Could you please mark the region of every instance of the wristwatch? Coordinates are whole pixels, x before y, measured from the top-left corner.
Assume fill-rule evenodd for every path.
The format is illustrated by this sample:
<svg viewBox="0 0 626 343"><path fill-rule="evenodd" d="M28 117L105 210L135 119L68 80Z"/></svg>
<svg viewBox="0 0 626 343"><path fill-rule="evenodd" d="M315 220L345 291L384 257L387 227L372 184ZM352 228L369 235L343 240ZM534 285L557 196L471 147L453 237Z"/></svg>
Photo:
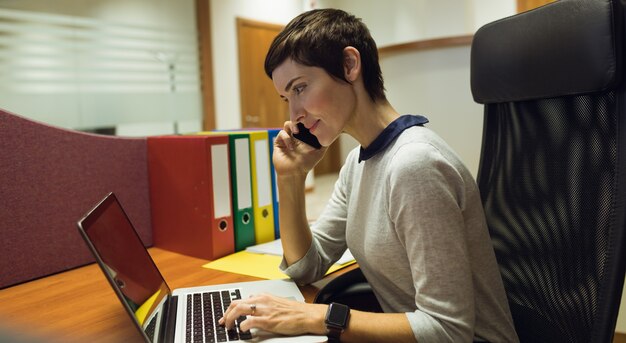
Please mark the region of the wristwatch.
<svg viewBox="0 0 626 343"><path fill-rule="evenodd" d="M335 343L340 342L340 336L342 332L346 329L348 323L350 311L349 307L345 305L334 302L330 304L325 317L325 324L327 329L328 343Z"/></svg>

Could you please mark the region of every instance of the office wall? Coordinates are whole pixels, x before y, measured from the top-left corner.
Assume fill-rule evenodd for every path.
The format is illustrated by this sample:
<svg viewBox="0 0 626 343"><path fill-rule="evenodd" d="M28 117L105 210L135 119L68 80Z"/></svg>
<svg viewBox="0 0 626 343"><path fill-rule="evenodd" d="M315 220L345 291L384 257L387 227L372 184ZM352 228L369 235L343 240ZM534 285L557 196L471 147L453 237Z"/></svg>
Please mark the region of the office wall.
<svg viewBox="0 0 626 343"><path fill-rule="evenodd" d="M84 129L141 123L136 130L154 123L167 123L171 132L175 122L200 127L202 115L195 18L195 0L184 0L173 2L166 0L59 0L55 1L35 0L22 0L18 1L0 0L0 107L31 118L67 128Z"/></svg>
<svg viewBox="0 0 626 343"><path fill-rule="evenodd" d="M366 23L379 47L394 44L437 37L451 36L465 34L472 32L471 1L465 0L440 0L436 1L424 0L363 1L345 0L323 0L318 2L319 7L334 7L343 9L354 14Z"/></svg>
<svg viewBox="0 0 626 343"><path fill-rule="evenodd" d="M471 4L469 7L469 19L474 32L484 24L491 22L516 13L517 11L517 0L469 0Z"/></svg>

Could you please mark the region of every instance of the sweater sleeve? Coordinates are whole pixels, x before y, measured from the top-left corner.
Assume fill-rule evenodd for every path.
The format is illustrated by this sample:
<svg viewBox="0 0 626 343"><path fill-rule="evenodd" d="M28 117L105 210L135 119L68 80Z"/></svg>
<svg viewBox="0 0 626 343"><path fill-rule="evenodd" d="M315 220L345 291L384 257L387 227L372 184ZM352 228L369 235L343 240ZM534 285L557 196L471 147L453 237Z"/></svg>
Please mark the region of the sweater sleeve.
<svg viewBox="0 0 626 343"><path fill-rule="evenodd" d="M432 145L425 143L404 146L399 149L388 170L388 212L399 239L404 245L411 269L411 274L415 290L415 303L417 310L406 314L418 342L472 342L473 330L475 320L473 286L465 235L465 226L463 213L466 199L465 180L453 165Z"/></svg>
<svg viewBox="0 0 626 343"><path fill-rule="evenodd" d="M355 151L352 151L348 157L344 166L341 170L330 199L319 217L312 226L312 243L308 251L303 258L288 267L284 257L280 265L280 269L300 285L311 283L321 279L332 265L343 255L347 248L345 232L346 228L347 206L347 193L350 173L348 170L356 161Z"/></svg>

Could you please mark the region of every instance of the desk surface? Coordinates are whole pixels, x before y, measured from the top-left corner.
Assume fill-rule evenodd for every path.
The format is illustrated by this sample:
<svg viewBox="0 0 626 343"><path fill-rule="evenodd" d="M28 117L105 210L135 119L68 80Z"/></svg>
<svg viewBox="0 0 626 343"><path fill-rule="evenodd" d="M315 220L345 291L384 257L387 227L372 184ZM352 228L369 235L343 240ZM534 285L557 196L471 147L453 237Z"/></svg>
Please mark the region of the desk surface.
<svg viewBox="0 0 626 343"><path fill-rule="evenodd" d="M116 296L97 265L92 264L83 267L4 289L0 291L0 320L1 326L19 335L26 335L44 338L48 342L52 341L67 342L142 342ZM157 248L150 248L149 251L171 289L186 287L259 280L258 278L203 268L201 266L209 261L178 254ZM312 302L320 288L338 275L356 267L353 265L330 275L314 284L305 286L300 288L307 302Z"/></svg>

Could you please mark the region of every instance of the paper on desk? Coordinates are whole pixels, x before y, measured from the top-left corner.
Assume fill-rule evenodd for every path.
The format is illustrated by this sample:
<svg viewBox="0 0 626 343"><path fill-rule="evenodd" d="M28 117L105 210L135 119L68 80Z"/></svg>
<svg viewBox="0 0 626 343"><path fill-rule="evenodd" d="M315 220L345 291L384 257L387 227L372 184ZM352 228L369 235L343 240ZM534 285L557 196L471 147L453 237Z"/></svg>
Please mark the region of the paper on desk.
<svg viewBox="0 0 626 343"><path fill-rule="evenodd" d="M153 306L158 297L161 292L160 288L159 290L152 295L135 311L135 315L141 326L144 322L147 316L149 311Z"/></svg>
<svg viewBox="0 0 626 343"><path fill-rule="evenodd" d="M280 271L279 266L282 260L282 256L275 255L251 253L246 251L241 251L203 265L204 268L214 269L227 272L242 274L265 279L285 279L289 277ZM327 273L328 274L354 263L354 260L342 265L334 264Z"/></svg>
<svg viewBox="0 0 626 343"><path fill-rule="evenodd" d="M283 254L282 244L279 239L273 241L252 246L246 248L246 251L253 253L275 255L282 256ZM346 251L342 256L335 264L342 265L355 260L350 251L346 249Z"/></svg>

